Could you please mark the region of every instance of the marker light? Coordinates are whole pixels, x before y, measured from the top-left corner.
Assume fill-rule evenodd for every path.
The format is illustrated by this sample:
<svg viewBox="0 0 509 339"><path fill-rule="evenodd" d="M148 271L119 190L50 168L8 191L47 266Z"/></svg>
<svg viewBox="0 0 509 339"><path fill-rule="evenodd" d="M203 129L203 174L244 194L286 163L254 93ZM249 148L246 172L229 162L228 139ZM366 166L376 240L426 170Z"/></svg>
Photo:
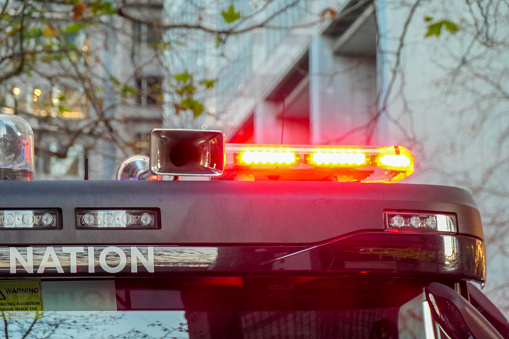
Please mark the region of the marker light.
<svg viewBox="0 0 509 339"><path fill-rule="evenodd" d="M414 159L412 153L404 147L386 147L310 146L264 145L226 144L225 150L226 154L225 175L222 177L240 180L313 180L351 182L396 182L410 175L414 168L413 163Z"/></svg>
<svg viewBox="0 0 509 339"><path fill-rule="evenodd" d="M60 211L56 209L33 209L31 210L4 210L0 211L0 229L22 228L41 229L54 229L61 228L60 223Z"/></svg>
<svg viewBox="0 0 509 339"><path fill-rule="evenodd" d="M76 212L76 227L84 229L109 228L110 229L155 229L160 228L159 219L159 210L151 209L131 209L125 210L109 209L105 210L93 209L78 209Z"/></svg>
<svg viewBox="0 0 509 339"><path fill-rule="evenodd" d="M456 216L452 214L412 212L385 212L386 228L389 230L400 230L424 232L428 231L449 232L457 232L457 227Z"/></svg>

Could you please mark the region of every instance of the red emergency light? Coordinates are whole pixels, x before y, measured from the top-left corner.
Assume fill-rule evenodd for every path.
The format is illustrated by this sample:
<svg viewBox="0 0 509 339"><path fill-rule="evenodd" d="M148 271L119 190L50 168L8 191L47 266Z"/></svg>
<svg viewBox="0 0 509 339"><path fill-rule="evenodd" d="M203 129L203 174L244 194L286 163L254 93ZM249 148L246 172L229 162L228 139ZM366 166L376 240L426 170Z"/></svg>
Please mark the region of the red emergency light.
<svg viewBox="0 0 509 339"><path fill-rule="evenodd" d="M411 152L402 146L382 147L336 146L305 146L263 145L226 144L225 151L226 165L226 175L230 176L234 171L237 180L318 180L366 182L378 182L387 183L399 181L413 173L414 167L414 158Z"/></svg>

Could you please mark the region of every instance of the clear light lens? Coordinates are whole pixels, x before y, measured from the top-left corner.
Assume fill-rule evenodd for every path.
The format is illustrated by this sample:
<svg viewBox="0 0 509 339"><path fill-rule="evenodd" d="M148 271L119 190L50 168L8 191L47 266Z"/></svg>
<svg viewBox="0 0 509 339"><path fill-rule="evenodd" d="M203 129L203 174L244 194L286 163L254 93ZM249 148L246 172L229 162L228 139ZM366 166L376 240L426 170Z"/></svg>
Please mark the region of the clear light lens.
<svg viewBox="0 0 509 339"><path fill-rule="evenodd" d="M41 221L42 225L46 226L50 226L53 222L54 218L51 214L47 213L44 213L41 218Z"/></svg>
<svg viewBox="0 0 509 339"><path fill-rule="evenodd" d="M83 223L89 226L91 226L95 224L95 217L90 213L86 213L82 218Z"/></svg>
<svg viewBox="0 0 509 339"><path fill-rule="evenodd" d="M116 216L114 213L110 212L107 212L102 215L103 224L108 225L112 224L115 222ZM125 228L125 223L121 223L123 227L124 226ZM125 219L126 218L122 218L122 216L119 217L123 219ZM122 214L122 212L118 214L120 215Z"/></svg>
<svg viewBox="0 0 509 339"><path fill-rule="evenodd" d="M411 227L417 228L421 226L421 218L417 216L412 216L410 219L409 223Z"/></svg>
<svg viewBox="0 0 509 339"><path fill-rule="evenodd" d="M152 220L152 216L151 215L147 213L143 213L140 219L142 225L146 226L151 224Z"/></svg>
<svg viewBox="0 0 509 339"><path fill-rule="evenodd" d="M436 217L434 216L428 216L425 222L427 227L429 227L431 229L435 229L437 228L437 224Z"/></svg>
<svg viewBox="0 0 509 339"><path fill-rule="evenodd" d="M446 232L456 232L456 221L449 216L445 215L437 215L436 217L437 223L437 227L435 228L439 231Z"/></svg>
<svg viewBox="0 0 509 339"><path fill-rule="evenodd" d="M3 222L3 226L6 227L15 227L16 216L15 213L6 211L5 213L4 211Z"/></svg>
<svg viewBox="0 0 509 339"><path fill-rule="evenodd" d="M31 210L0 210L0 229L13 228L29 228L33 229L40 228L59 228L60 226L57 221L59 220L58 216L60 212L55 209L35 209Z"/></svg>
<svg viewBox="0 0 509 339"><path fill-rule="evenodd" d="M122 215L122 222L125 223L126 226L128 226L132 225L134 221L134 217L129 213L126 213Z"/></svg>
<svg viewBox="0 0 509 339"><path fill-rule="evenodd" d="M159 211L152 209L140 209L118 210L109 209L105 210L80 209L76 213L77 228L105 228L114 229L139 228L150 229L159 228L158 222L159 218Z"/></svg>
<svg viewBox="0 0 509 339"><path fill-rule="evenodd" d="M403 230L424 232L428 231L449 232L457 232L457 225L456 216L453 214L446 214L442 213L438 214L414 212L384 212L385 216L386 224L387 229L399 229Z"/></svg>
<svg viewBox="0 0 509 339"><path fill-rule="evenodd" d="M400 215L395 215L397 216L392 217L391 222L391 226L399 228L404 226L405 222L405 219Z"/></svg>

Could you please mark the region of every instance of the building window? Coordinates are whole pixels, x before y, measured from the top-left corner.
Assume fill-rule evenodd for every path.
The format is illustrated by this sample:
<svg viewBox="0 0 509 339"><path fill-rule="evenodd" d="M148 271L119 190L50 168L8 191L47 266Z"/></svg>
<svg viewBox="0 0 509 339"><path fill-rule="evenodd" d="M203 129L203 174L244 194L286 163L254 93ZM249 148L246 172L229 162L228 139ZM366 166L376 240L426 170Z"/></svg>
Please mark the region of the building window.
<svg viewBox="0 0 509 339"><path fill-rule="evenodd" d="M162 86L162 82L163 78L160 76L145 76L136 78L136 86L137 92L136 99L136 103L143 106L149 106L153 105L160 106L163 101Z"/></svg>
<svg viewBox="0 0 509 339"><path fill-rule="evenodd" d="M135 135L135 139L132 148L132 150L134 154L142 154L147 155L149 154L150 146L150 133L136 133Z"/></svg>
<svg viewBox="0 0 509 339"><path fill-rule="evenodd" d="M133 27L134 39L137 44L143 44L154 45L163 42L163 37L162 30L157 26L152 24L148 24L136 22L134 22Z"/></svg>

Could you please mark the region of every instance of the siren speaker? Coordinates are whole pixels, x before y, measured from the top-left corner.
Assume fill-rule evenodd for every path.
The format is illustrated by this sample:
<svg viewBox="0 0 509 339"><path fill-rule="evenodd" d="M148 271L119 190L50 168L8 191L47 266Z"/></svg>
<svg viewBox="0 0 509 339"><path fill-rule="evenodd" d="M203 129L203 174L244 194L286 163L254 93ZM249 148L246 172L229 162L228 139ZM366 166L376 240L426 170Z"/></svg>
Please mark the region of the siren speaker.
<svg viewBox="0 0 509 339"><path fill-rule="evenodd" d="M208 176L218 176L222 174L224 169L224 135L218 131L186 130L164 129L154 129L151 134L150 145L150 168L153 173L159 175L169 175L180 176L185 175Z"/></svg>

